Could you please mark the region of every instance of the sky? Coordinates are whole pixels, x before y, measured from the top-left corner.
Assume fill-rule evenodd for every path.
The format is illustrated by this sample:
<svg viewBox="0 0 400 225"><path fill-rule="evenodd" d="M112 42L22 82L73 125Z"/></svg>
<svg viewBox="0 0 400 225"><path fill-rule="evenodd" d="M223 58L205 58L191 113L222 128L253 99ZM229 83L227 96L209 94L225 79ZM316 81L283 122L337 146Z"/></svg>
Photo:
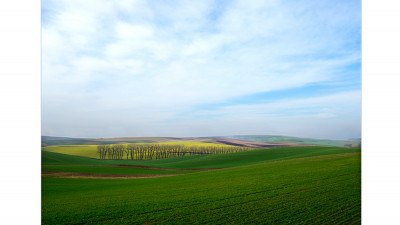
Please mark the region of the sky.
<svg viewBox="0 0 400 225"><path fill-rule="evenodd" d="M89 138L158 136L179 137L227 136L236 135L280 135L302 137L334 139L361 138L361 1L347 0L289 1L262 0L246 1L204 0L200 1L122 0L115 1L105 0L42 0L42 135Z"/></svg>

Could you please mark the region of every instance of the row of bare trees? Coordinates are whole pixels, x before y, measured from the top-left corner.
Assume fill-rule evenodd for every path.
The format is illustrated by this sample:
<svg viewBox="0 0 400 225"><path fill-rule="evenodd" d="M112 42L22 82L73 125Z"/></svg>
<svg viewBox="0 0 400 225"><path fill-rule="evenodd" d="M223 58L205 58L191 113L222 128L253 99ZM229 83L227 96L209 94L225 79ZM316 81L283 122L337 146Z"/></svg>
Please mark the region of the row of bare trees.
<svg viewBox="0 0 400 225"><path fill-rule="evenodd" d="M163 144L130 144L126 145L120 144L116 144L112 145L97 145L98 152L100 159L109 159L120 160L124 159L137 160L150 160L167 158L172 157L192 155L207 154L213 154L226 153L239 152L243 151L250 150L250 148L235 146L201 146L193 145L191 146L179 144L175 145Z"/></svg>
<svg viewBox="0 0 400 225"><path fill-rule="evenodd" d="M126 146L121 144L116 144L112 145L98 145L97 148L98 149L97 153L99 153L100 159L123 159L123 157L126 151Z"/></svg>

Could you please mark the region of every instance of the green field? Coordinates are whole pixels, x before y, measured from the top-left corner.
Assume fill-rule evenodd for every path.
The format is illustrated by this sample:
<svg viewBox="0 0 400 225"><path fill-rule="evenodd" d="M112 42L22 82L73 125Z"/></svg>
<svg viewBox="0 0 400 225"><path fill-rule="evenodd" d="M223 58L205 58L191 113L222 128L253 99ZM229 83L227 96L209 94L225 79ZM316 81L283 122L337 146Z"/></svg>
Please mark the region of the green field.
<svg viewBox="0 0 400 225"><path fill-rule="evenodd" d="M51 171L65 172L76 173L101 174L115 174L124 175L129 174L127 175L146 174L180 174L193 172L194 171L174 170L159 170L155 169L137 168L122 167L102 166L42 166L42 170Z"/></svg>
<svg viewBox="0 0 400 225"><path fill-rule="evenodd" d="M293 223L316 224L351 223L360 224L361 206L361 180L360 149L325 147L288 147L254 150L245 152L170 158L150 161L112 160L100 160L42 151L42 163L45 170L82 173L113 174L173 174L177 176L159 177L144 179L75 179L42 177L42 220L43 224L186 224L252 224L256 223L267 224L284 224ZM161 168L225 168L216 170L198 171L158 170L111 166L120 164L151 166Z"/></svg>
<svg viewBox="0 0 400 225"><path fill-rule="evenodd" d="M314 156L333 154L345 153L360 152L360 149L352 148L325 147L321 146L310 146L302 147L283 147L264 149L259 149L250 151L234 153L210 155L199 155L182 157L178 157L149 161L119 160L99 160L62 154L58 154L54 152L42 151L42 165L108 165L112 164L135 165L143 165L167 168L220 168L245 165L255 163L289 159Z"/></svg>
<svg viewBox="0 0 400 225"><path fill-rule="evenodd" d="M98 158L99 154L97 152L97 145L80 145L82 146L76 145L63 145L59 146L54 146L42 147L42 150L50 152L62 153L63 154L81 156L83 157Z"/></svg>

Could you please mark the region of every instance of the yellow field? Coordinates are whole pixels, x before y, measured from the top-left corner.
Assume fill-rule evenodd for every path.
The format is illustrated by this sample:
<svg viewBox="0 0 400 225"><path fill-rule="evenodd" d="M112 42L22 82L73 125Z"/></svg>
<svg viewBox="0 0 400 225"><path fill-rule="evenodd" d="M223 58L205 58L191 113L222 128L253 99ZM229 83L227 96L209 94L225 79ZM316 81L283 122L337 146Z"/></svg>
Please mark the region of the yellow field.
<svg viewBox="0 0 400 225"><path fill-rule="evenodd" d="M74 145L64 145L60 146L52 146L42 147L42 150L52 152L60 153L70 155L80 156L94 158L99 158L98 156L97 149L97 145L86 145L82 146Z"/></svg>
<svg viewBox="0 0 400 225"><path fill-rule="evenodd" d="M99 155L97 152L97 145L63 145L59 146L52 146L42 147L42 150L45 151L53 152L70 155L80 156L99 159ZM191 146L195 145L198 146L210 146L227 147L231 147L233 146L222 144L207 143L199 142L162 142L158 143L152 143L155 144L180 145ZM147 143L134 143L140 145L145 145L149 143Z"/></svg>

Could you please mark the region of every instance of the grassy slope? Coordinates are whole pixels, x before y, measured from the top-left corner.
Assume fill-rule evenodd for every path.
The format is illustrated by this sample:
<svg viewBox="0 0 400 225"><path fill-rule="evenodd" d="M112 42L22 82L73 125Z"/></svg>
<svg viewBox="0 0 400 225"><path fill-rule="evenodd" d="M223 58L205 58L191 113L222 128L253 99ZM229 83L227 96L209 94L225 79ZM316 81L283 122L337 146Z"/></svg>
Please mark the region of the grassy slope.
<svg viewBox="0 0 400 225"><path fill-rule="evenodd" d="M354 149L340 148L334 147L308 146L306 147L284 147L265 149L255 150L243 152L228 154L208 155L204 157L195 158L168 163L163 163L159 165L168 168L222 168L246 165L262 162L266 162L273 161L307 157L343 153L359 152L361 149Z"/></svg>
<svg viewBox="0 0 400 225"><path fill-rule="evenodd" d="M360 179L360 153L338 154L262 163L219 170L201 172L172 177L131 180L98 180L43 178L42 194L42 212L43 224L63 224L86 223L113 224L139 224L148 222L169 224L222 223L248 224L255 223L296 223L303 222L307 224L342 223L349 224L354 221L359 221L361 212ZM256 162L253 159L245 162Z"/></svg>
<svg viewBox="0 0 400 225"><path fill-rule="evenodd" d="M42 151L41 162L42 160L42 165L102 165L106 164L105 161L98 160L94 159L69 155L52 152L44 151Z"/></svg>
<svg viewBox="0 0 400 225"><path fill-rule="evenodd" d="M343 153L360 152L360 149L339 148L335 147L308 146L306 147L285 147L265 149L234 153L211 155L205 155L181 157L177 157L165 159L149 161L114 160L99 160L54 153L52 152L42 151L42 165L104 165L117 164L142 165L169 168L221 168L245 165L262 162L273 161L322 155Z"/></svg>
<svg viewBox="0 0 400 225"><path fill-rule="evenodd" d="M121 174L125 175L126 174L180 174L194 172L192 171L182 171L160 170L140 168L118 167L114 167L92 166L42 166L42 170L56 171L63 172L81 173L98 174L117 174L121 175Z"/></svg>

